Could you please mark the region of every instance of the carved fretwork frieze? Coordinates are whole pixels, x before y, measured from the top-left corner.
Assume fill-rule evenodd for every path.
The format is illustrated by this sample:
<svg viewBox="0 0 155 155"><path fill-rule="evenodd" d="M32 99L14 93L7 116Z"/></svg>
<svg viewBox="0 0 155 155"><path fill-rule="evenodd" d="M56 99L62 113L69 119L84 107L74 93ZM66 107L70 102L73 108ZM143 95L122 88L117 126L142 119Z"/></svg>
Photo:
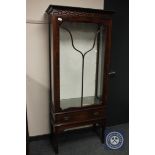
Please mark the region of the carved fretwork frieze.
<svg viewBox="0 0 155 155"><path fill-rule="evenodd" d="M75 11L61 10L53 10L52 14L54 15L69 16L82 16L93 17L97 17L101 16L102 18L103 14L97 13L82 12Z"/></svg>
<svg viewBox="0 0 155 155"><path fill-rule="evenodd" d="M50 5L46 11L47 15L48 14L59 16L70 16L85 17L107 17L111 16L112 13L113 15L113 11L98 10L96 9L87 9L75 7L70 7L58 6Z"/></svg>

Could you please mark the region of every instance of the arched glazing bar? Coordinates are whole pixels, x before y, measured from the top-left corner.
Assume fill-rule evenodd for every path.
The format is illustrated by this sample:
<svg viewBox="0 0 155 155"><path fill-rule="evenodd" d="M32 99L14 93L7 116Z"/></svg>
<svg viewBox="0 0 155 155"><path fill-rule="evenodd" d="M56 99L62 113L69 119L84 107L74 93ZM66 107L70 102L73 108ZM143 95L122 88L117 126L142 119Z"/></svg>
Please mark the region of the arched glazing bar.
<svg viewBox="0 0 155 155"><path fill-rule="evenodd" d="M79 52L79 53L82 57L82 73L81 80L82 78L81 91L81 108L83 105L83 92L84 78L84 65L85 57L88 53L94 49L96 42L98 34L101 32L101 29L97 30L97 32L95 34L93 44L91 48L83 53L83 52L79 50L75 47L74 42L73 36L70 30L67 28L61 25L60 28L61 28L69 33L71 41L72 46L75 51Z"/></svg>

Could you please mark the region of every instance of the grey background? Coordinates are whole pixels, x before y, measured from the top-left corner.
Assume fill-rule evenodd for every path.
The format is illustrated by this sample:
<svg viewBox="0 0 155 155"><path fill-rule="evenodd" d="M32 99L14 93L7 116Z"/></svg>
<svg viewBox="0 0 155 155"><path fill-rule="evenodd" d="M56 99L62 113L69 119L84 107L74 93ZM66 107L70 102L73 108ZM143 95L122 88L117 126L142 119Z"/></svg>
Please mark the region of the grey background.
<svg viewBox="0 0 155 155"><path fill-rule="evenodd" d="M112 38L111 60L111 67L110 67L112 71L116 71L116 76L110 79L109 97L108 104L108 109L107 116L108 120L107 121L107 125L114 125L122 123L127 123L129 120L129 0L105 0L105 10L112 10L116 11L116 12L113 17Z"/></svg>

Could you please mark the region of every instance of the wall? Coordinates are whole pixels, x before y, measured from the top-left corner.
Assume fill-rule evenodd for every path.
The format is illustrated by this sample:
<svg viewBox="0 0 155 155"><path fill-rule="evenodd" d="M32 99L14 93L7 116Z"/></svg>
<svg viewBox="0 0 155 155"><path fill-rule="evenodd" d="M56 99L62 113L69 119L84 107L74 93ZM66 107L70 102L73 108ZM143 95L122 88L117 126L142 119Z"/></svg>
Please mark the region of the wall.
<svg viewBox="0 0 155 155"><path fill-rule="evenodd" d="M27 24L27 31L26 29L27 37L27 59L26 57L27 65L26 71L27 81L27 113L28 123L29 135L32 136L47 134L50 132L49 117L49 66L48 59L49 61L48 54L48 27L46 21L47 20L44 14L45 11L49 4L62 5L74 6L83 7L94 8L99 9L103 9L103 0L95 0L97 1L91 0L66 0L68 1L60 0L27 0L27 18L26 16Z"/></svg>

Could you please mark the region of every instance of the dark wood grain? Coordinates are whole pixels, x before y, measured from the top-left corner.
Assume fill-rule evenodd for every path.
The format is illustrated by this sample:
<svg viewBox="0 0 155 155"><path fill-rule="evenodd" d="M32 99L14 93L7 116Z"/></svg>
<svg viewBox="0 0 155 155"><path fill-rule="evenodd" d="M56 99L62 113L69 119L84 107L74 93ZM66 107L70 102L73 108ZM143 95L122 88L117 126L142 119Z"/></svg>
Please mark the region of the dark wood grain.
<svg viewBox="0 0 155 155"><path fill-rule="evenodd" d="M107 103L108 93L109 75L110 67L110 56L111 42L111 38L112 24L112 20L108 20L107 24L106 25L106 41L105 48L104 63L104 76L103 91L103 102L106 104Z"/></svg>
<svg viewBox="0 0 155 155"><path fill-rule="evenodd" d="M88 8L72 7L63 6L53 5L49 5L49 6L46 11L47 14L58 15L70 17L69 16L83 17L82 16L92 17L96 17L99 18L100 16L103 17L108 17L110 16L115 12L111 10L92 9Z"/></svg>
<svg viewBox="0 0 155 155"><path fill-rule="evenodd" d="M54 87L53 89L54 93L54 106L55 112L61 111L60 110L60 79L59 64L59 24L57 18L58 17L52 16L51 17L52 28L53 34L53 48L52 46L53 50L53 74L52 72L53 76L53 79L54 83L53 81Z"/></svg>
<svg viewBox="0 0 155 155"><path fill-rule="evenodd" d="M51 123L52 135L54 143L54 148L56 153L58 153L58 144L57 135L63 132L68 129L77 127L85 125L95 124L99 124L102 130L102 134L101 138L104 143L104 132L106 124L106 111L108 95L108 88L109 74L108 76L110 65L110 59L111 37L112 21L112 17L113 11L107 11L92 9L87 9L71 7L54 6L50 5L46 11L49 17L49 29L50 29L49 33L50 62L51 67L50 68L50 73L51 71L50 77L51 81L50 85L51 89L51 96L50 100L51 102L50 106L51 112L50 119ZM101 99L100 104L86 106L84 107L70 108L62 110L60 106L60 47L59 28L63 21L74 22L95 23L99 25L105 25L105 52L103 60L104 60L104 65L103 94ZM59 21L58 18L62 18L62 21Z"/></svg>
<svg viewBox="0 0 155 155"><path fill-rule="evenodd" d="M75 111L63 113L59 113L55 115L55 123L58 124L69 122L73 122L83 120L83 121L85 120L89 120L95 118L101 118L103 117L104 119L104 108L92 108L84 110L82 108L81 110L74 112Z"/></svg>

